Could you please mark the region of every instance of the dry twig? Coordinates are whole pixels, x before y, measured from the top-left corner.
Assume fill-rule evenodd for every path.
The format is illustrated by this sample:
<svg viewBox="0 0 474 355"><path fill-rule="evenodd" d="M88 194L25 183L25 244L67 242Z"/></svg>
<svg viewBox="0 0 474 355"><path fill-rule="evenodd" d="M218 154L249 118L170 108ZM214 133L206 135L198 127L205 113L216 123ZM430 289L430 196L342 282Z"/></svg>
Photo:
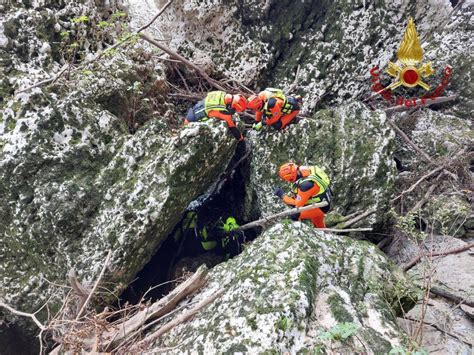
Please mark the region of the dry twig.
<svg viewBox="0 0 474 355"><path fill-rule="evenodd" d="M456 303L463 304L468 305L466 306L474 307L474 300L464 299L456 295L441 288L436 286L432 286L430 292L436 295L450 300Z"/></svg>
<svg viewBox="0 0 474 355"><path fill-rule="evenodd" d="M12 313L13 314L20 316L27 317L33 320L34 323L42 330L46 330L47 328L39 321L34 313L30 313L19 311L17 310L5 303L0 301L0 307L2 307L6 309Z"/></svg>

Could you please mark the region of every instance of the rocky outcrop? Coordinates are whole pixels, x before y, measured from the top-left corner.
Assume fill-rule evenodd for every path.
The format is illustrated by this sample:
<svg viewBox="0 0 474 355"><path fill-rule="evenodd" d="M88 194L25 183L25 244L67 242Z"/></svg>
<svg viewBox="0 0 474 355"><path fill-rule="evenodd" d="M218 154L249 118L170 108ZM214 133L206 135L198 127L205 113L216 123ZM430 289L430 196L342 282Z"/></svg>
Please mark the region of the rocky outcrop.
<svg viewBox="0 0 474 355"><path fill-rule="evenodd" d="M179 131L173 129L180 118L173 105L165 102L166 87L163 67L150 58L142 47L122 48L120 55L105 54L103 60L84 69L72 70L58 85L37 88L11 96L4 102L0 126L0 232L1 238L0 259L1 299L25 311L37 310L53 292L47 281L63 285L68 269L75 268L81 279L90 280L97 276L108 249L113 251L108 277L115 291L121 291L147 262L178 221L189 202L204 192L226 166L232 157L236 144L222 123L194 124ZM116 11L116 3L109 2L106 8L95 8L93 4L33 5L9 13L4 28L10 57L9 66L11 88L20 89L45 76L60 63L50 61L59 52L48 51L36 58L35 54L41 53L39 39L46 43L55 40L61 28L70 30L75 37L74 27L82 40L78 53L85 56L99 48L92 47L93 33L102 15L112 23L111 12ZM34 27L45 15L52 27L60 29L52 31L53 39L41 37L41 27ZM151 120L140 128L139 116ZM27 77L26 72L32 68L38 68ZM53 299L52 310L57 304L58 299Z"/></svg>
<svg viewBox="0 0 474 355"><path fill-rule="evenodd" d="M337 213L344 214L375 208L378 212L366 224L382 222L384 217L383 211L393 191L394 181L396 173L395 166L392 156L394 148L394 135L387 123L385 113L373 112L360 103L352 103L338 108L320 111L311 118L302 120L280 132L268 127L263 133L252 133L252 148L251 175L247 194L249 201L246 206L256 205L262 214L266 215L285 208L281 201L273 195L273 187L285 185L277 174L278 166L290 160L302 165L315 164L323 167L332 180L334 189L333 207Z"/></svg>
<svg viewBox="0 0 474 355"><path fill-rule="evenodd" d="M452 1L442 0L435 5L428 0L414 2L403 0L392 2L341 2L317 1L299 3L296 7L293 1L181 1L173 3L173 10L163 15L164 22L158 23L150 31L163 38L169 39L171 46L201 62L210 71L221 73L250 85L281 87L288 86L293 81L296 70L300 64L299 91L305 98L305 110L310 112L321 102L340 102L357 97L367 97L372 94L369 70L377 66L383 71L390 60L394 61L409 16L413 16L425 50L425 61L433 61L436 75L429 79L433 86L438 84L444 66L451 65L454 69L454 75L448 91L461 94L462 100L456 111L468 118L473 85L462 85L463 78L472 76L472 58L469 54L472 49L470 18L472 4L463 1L453 10ZM145 15L152 7L152 0L146 0L147 6L140 2L129 1L130 11L141 14L143 24L151 14ZM389 84L388 74L384 79ZM416 93L423 94L422 89Z"/></svg>
<svg viewBox="0 0 474 355"><path fill-rule="evenodd" d="M412 288L397 268L372 245L318 232L300 222L292 224L279 224L266 231L237 257L211 270L209 283L195 299L204 299L219 289L224 289L224 294L200 313L191 321L178 326L161 338L160 347L172 347L179 344L179 353L184 351L209 353L234 352L260 353L265 352L291 352L324 350L339 352L388 353L391 348L404 343L403 336L396 323L395 312L399 304L408 306L411 302Z"/></svg>

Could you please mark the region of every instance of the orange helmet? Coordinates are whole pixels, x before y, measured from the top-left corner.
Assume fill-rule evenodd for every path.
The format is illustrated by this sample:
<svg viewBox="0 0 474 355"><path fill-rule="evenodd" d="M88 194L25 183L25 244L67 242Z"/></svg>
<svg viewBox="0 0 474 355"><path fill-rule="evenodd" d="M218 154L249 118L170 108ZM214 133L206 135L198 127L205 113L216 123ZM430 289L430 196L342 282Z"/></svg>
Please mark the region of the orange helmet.
<svg viewBox="0 0 474 355"><path fill-rule="evenodd" d="M247 100L243 95L239 94L234 95L228 94L226 94L224 98L224 103L231 106L235 111L240 112L244 111L247 107Z"/></svg>
<svg viewBox="0 0 474 355"><path fill-rule="evenodd" d="M291 163L286 163L282 165L279 169L279 173L280 178L286 181L291 182L295 182L297 177L297 173L298 167L295 163L289 162Z"/></svg>
<svg viewBox="0 0 474 355"><path fill-rule="evenodd" d="M258 111L262 109L263 103L262 99L258 96L257 95L253 95L248 98L248 103L247 108L253 110Z"/></svg>

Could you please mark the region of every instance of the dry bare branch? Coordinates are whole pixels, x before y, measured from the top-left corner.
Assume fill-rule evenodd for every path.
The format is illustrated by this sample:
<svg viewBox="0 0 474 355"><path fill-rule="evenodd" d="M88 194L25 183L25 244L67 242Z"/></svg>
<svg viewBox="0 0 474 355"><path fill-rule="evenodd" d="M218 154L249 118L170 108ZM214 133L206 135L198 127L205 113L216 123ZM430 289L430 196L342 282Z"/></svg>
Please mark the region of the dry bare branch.
<svg viewBox="0 0 474 355"><path fill-rule="evenodd" d="M432 105L437 104L453 101L457 99L459 95L450 95L452 96L434 98L434 99L426 99L424 100L429 101L424 103L421 98L416 101L416 105L411 106L401 105L391 107L384 109L385 112L389 114L391 113L407 111L411 110L415 107L413 106L423 107L427 107Z"/></svg>
<svg viewBox="0 0 474 355"><path fill-rule="evenodd" d="M152 305L141 310L131 318L117 325L117 329L107 332L103 335L103 339L108 339L109 344L105 347L110 349L110 348L115 346L132 333L136 331L147 322L160 317L172 311L180 301L200 288L205 284L207 275L207 268L204 266L198 269L190 278L177 287L169 294ZM87 339L86 343L90 344L91 339Z"/></svg>
<svg viewBox="0 0 474 355"><path fill-rule="evenodd" d="M261 227L265 226L269 222L283 218L289 216L294 215L303 211L327 206L329 204L325 201L316 203L306 206L300 208L296 208L268 216L241 226L233 231L238 232L248 229L257 227Z"/></svg>
<svg viewBox="0 0 474 355"><path fill-rule="evenodd" d="M432 286L430 292L436 295L450 300L456 303L464 304L471 307L474 307L474 300L464 299L456 295L441 288L434 286Z"/></svg>
<svg viewBox="0 0 474 355"><path fill-rule="evenodd" d="M468 250L474 247L474 243L470 243L460 247L444 251L429 253L425 253L418 256L412 259L412 260L402 267L402 270L406 272L416 265L416 264L420 262L422 258L426 257L443 256L459 253L463 251Z"/></svg>
<svg viewBox="0 0 474 355"><path fill-rule="evenodd" d="M98 278L88 296L86 300L82 306L75 319L77 320L80 318L87 307L88 303L89 303L92 296L95 292L104 274L110 260L112 254L112 250L109 250L107 256L100 274Z"/></svg>
<svg viewBox="0 0 474 355"><path fill-rule="evenodd" d="M409 189L405 190L400 194L396 197L391 200L391 202L395 202L396 201L406 194L412 192L420 183L444 169L444 166L438 166L438 167L432 170L428 173L424 175L413 184Z"/></svg>
<svg viewBox="0 0 474 355"><path fill-rule="evenodd" d="M187 321L200 311L201 309L205 307L219 297L224 293L223 289L217 291L207 298L198 303L195 307L176 318L167 323L155 332L136 344L131 350L132 352L153 343L153 342L176 326Z"/></svg>
<svg viewBox="0 0 474 355"><path fill-rule="evenodd" d="M212 78L202 69L195 64L190 61L171 49L160 43L158 41L143 33L140 33L139 36L146 41L162 50L167 53L173 58L181 62L190 68L194 70L207 81L210 85L219 90L227 91L219 82Z"/></svg>
<svg viewBox="0 0 474 355"><path fill-rule="evenodd" d="M341 227L339 228L345 229L350 226L356 223L369 216L377 211L376 209L370 209L366 211L339 225Z"/></svg>
<svg viewBox="0 0 474 355"><path fill-rule="evenodd" d="M390 126L399 134L402 139L416 151L417 151L426 162L430 164L434 164L435 163L433 159L423 150L416 145L391 119L387 120Z"/></svg>
<svg viewBox="0 0 474 355"><path fill-rule="evenodd" d="M11 312L11 313L19 316L31 318L36 325L41 329L39 330L43 330L48 329L37 319L36 314L19 311L15 309L7 304L1 301L0 302L0 307L2 307L6 309Z"/></svg>

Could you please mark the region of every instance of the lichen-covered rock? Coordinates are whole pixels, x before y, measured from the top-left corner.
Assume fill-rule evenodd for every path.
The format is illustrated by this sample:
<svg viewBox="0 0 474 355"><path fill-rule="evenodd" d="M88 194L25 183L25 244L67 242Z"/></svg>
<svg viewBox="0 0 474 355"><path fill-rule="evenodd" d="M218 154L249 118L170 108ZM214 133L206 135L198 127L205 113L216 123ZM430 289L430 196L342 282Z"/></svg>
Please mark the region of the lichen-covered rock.
<svg viewBox="0 0 474 355"><path fill-rule="evenodd" d="M409 17L413 15L425 52L424 61L432 61L437 74L447 65L452 65L454 74L452 83L447 91L461 94L461 104L456 112L461 112L468 119L473 84L463 85L464 79L472 77L472 28L471 24L472 2L463 2L453 11L452 1L444 0L436 3L426 0L413 2L405 0L372 2L288 1L275 0L263 1L230 1L226 0L184 1L173 2L171 10L165 12L149 31L170 40L170 45L215 71L224 73L234 79L255 85L280 87L289 86L299 65L299 92L305 96L304 111L311 111L321 102L342 102L348 99L372 95L369 70L378 65L382 72L390 60L394 61ZM136 17L139 13L143 24L152 16L150 9L157 11L152 0L142 2L128 1L130 10ZM427 79L434 88L439 82L439 75ZM425 89L412 89L408 95L423 94ZM389 81L388 74L384 80Z"/></svg>
<svg viewBox="0 0 474 355"><path fill-rule="evenodd" d="M0 269L1 286L0 298L25 311L35 311L50 295L46 280L63 284L68 269L75 268L81 279L90 280L98 274L108 249L113 250L108 278L117 292L123 289L146 263L178 221L189 202L204 192L226 166L233 154L236 143L220 123L194 124L180 131L172 129L179 118L174 106L167 101L164 69L140 48L123 46L120 55L107 54L100 60L83 69L71 71L58 85L39 87L9 96L1 103L0 132ZM116 2L110 2L102 7L72 2L67 4L44 4L44 8L37 4L9 12L6 16L13 24L19 23L15 31L4 29L10 52L9 72L11 88L21 89L49 75L60 66L58 62L48 64L56 51L40 52L41 27L35 28L44 12L55 28L71 29L82 23L90 23L77 34L91 43L81 42L79 52L84 56L98 49L99 43L88 31L94 29L104 11L106 17L116 10ZM137 120L140 114L150 121L140 129ZM16 47L17 35L25 39ZM53 300L52 310L59 300Z"/></svg>
<svg viewBox="0 0 474 355"><path fill-rule="evenodd" d="M17 121L15 128L2 134L2 143L0 189L2 252L0 270L2 277L2 296L10 303L21 304L23 309L32 309L49 296L40 289L45 285L44 277L51 281L63 280L68 269L74 267L84 276L92 277L98 272L106 250L114 250L111 265L111 278L119 289L126 285L143 266L178 221L187 204L204 191L229 161L235 146L233 138L225 134L221 125L196 124L173 136L159 120L152 121L132 136L121 129L116 117L107 112L65 101L54 108L37 106L36 112L30 111Z"/></svg>
<svg viewBox="0 0 474 355"><path fill-rule="evenodd" d="M266 215L285 208L280 200L273 195L273 187L285 184L277 175L278 167L289 160L302 165L314 164L323 167L330 177L333 183L334 196L333 205L337 212L344 214L375 208L379 211L368 223L375 223L383 220L383 211L393 190L393 184L395 177L395 166L392 156L394 148L394 134L387 124L385 113L371 111L361 103L353 103L333 109L322 110L309 119L304 119L280 132L268 127L263 134L252 134L253 149L250 180L248 198L252 202L252 195L258 196L255 202L262 214ZM253 205L249 201L248 206Z"/></svg>
<svg viewBox="0 0 474 355"><path fill-rule="evenodd" d="M300 222L293 224L279 224L266 231L237 257L216 267L210 272L209 283L194 299L204 299L219 289L224 289L224 295L203 310L191 321L176 327L159 342L161 347L178 346L177 352L187 351L209 353L244 352L249 353L315 351L324 347L325 351L376 353L388 353L391 348L404 342L404 336L396 324L395 310L400 299L402 304L410 303L411 287L400 271L372 245L318 232ZM344 342L339 342L338 332L345 328L352 329ZM329 330L337 334L333 337L323 334Z"/></svg>

